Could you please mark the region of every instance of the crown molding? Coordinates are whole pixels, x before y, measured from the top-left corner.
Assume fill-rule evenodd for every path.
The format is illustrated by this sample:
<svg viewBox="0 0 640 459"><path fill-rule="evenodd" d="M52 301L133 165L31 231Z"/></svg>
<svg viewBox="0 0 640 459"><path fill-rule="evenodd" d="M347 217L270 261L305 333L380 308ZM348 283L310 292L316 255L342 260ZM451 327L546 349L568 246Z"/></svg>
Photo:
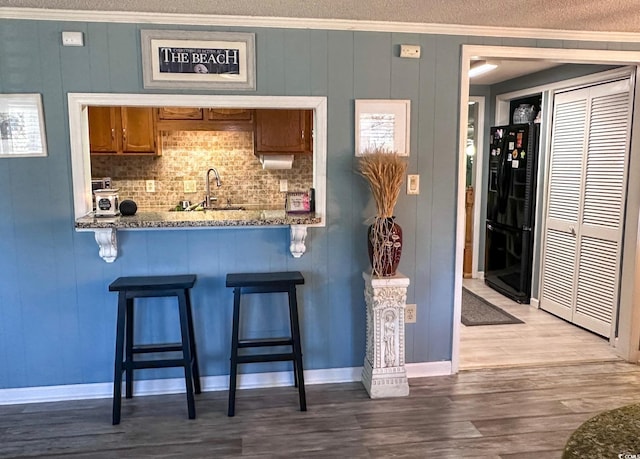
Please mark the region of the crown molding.
<svg viewBox="0 0 640 459"><path fill-rule="evenodd" d="M75 10L32 8L22 8L0 7L0 19L42 20L53 21L129 23L186 25L195 26L223 26L331 30L394 32L428 34L519 38L587 41L624 42L640 42L640 33L550 29L521 28L448 24L373 21L313 18L273 17L265 17L225 15L160 13L144 12Z"/></svg>

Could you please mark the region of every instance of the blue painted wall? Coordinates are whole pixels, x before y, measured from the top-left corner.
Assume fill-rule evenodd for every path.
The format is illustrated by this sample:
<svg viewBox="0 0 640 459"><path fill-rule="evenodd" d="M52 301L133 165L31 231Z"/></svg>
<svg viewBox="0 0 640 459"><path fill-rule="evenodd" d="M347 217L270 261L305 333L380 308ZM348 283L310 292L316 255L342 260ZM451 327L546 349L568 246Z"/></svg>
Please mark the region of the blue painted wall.
<svg viewBox="0 0 640 459"><path fill-rule="evenodd" d="M141 82L140 25L42 21L0 20L0 93L35 92L43 95L49 157L43 158L1 159L0 171L0 388L103 382L112 380L116 297L106 288L117 276L192 272L200 276L193 295L203 375L228 374L231 292L224 287L224 274L236 271L301 270L308 281L300 292L305 365L309 369L362 366L365 344L365 314L361 273L368 265L365 240L366 220L374 209L365 183L355 172L353 120L355 98L407 98L412 100L410 173L421 174L421 195L401 196L396 213L406 237L400 270L411 279L407 302L418 303L418 324L407 326L406 358L408 362L450 361L453 307L460 44L466 43L574 47L574 42L339 31L223 28L215 29L256 32L257 95L304 95L328 97L327 228L310 229L307 254L296 260L288 252L288 229L235 229L120 232L120 255L112 265L100 260L92 233L76 233L73 227L71 174L66 96L70 92L144 92ZM142 339L164 339L177 336L176 317L168 301L157 307L141 309ZM277 333L283 312L256 310L247 326L250 334L263 330ZM60 44L62 30L84 31L86 46L63 48ZM422 59L414 60L397 58L400 42L422 45ZM180 373L171 371L149 372L146 377L176 376ZM250 367L247 372L282 368L276 364ZM143 27L175 29L180 27L155 25ZM249 307L261 307L256 298ZM584 47L603 45L580 43Z"/></svg>

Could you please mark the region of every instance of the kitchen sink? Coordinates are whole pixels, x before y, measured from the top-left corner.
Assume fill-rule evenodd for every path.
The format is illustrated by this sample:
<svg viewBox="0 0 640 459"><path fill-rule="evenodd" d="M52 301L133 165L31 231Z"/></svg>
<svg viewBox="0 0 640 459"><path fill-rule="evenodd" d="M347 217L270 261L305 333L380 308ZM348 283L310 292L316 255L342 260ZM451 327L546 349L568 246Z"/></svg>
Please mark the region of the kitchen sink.
<svg viewBox="0 0 640 459"><path fill-rule="evenodd" d="M226 206L224 207L216 207L206 208L203 210L208 211L239 211L246 210L245 207L239 206Z"/></svg>
<svg viewBox="0 0 640 459"><path fill-rule="evenodd" d="M247 209L242 206L225 206L223 207L214 207L206 208L198 207L194 209L188 211L175 208L171 208L170 211L189 212L212 211L242 211Z"/></svg>

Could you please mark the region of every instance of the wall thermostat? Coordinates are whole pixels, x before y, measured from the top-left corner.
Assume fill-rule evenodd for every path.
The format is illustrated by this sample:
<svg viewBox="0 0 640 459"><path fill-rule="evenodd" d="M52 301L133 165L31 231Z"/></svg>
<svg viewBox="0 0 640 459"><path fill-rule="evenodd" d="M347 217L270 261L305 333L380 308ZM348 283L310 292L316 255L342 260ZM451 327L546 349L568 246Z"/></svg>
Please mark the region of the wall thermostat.
<svg viewBox="0 0 640 459"><path fill-rule="evenodd" d="M405 58L420 58L421 51L421 47L418 45L412 45L402 44L404 45L400 45L400 57Z"/></svg>
<svg viewBox="0 0 640 459"><path fill-rule="evenodd" d="M63 46L84 46L83 39L83 33L75 31L62 31L62 42Z"/></svg>

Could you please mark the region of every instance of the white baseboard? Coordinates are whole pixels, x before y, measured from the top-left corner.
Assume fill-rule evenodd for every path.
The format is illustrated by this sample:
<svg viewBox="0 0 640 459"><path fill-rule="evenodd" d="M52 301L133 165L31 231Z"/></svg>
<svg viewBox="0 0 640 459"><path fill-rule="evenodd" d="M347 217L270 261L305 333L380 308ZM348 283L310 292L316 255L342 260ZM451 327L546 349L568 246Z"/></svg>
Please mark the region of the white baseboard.
<svg viewBox="0 0 640 459"><path fill-rule="evenodd" d="M92 383L90 384L81 384L0 389L0 405L8 405L73 400L109 398L113 396L113 383ZM361 381L362 366L341 368L314 370L308 370L304 371L305 385ZM291 371L278 372L243 374L238 374L238 388L242 389L275 387L293 385L293 375ZM184 393L184 378L172 378L134 381L134 395L139 396ZM406 364L408 378L451 374L451 362L427 362L427 363ZM209 376L200 378L203 392L213 391L228 390L229 376Z"/></svg>
<svg viewBox="0 0 640 459"><path fill-rule="evenodd" d="M540 308L539 301L539 299L535 298L530 298L530 305L535 308L538 309Z"/></svg>
<svg viewBox="0 0 640 459"><path fill-rule="evenodd" d="M450 375L452 374L452 361L441 361L439 362L411 363L406 364L407 376L409 378L428 377Z"/></svg>

